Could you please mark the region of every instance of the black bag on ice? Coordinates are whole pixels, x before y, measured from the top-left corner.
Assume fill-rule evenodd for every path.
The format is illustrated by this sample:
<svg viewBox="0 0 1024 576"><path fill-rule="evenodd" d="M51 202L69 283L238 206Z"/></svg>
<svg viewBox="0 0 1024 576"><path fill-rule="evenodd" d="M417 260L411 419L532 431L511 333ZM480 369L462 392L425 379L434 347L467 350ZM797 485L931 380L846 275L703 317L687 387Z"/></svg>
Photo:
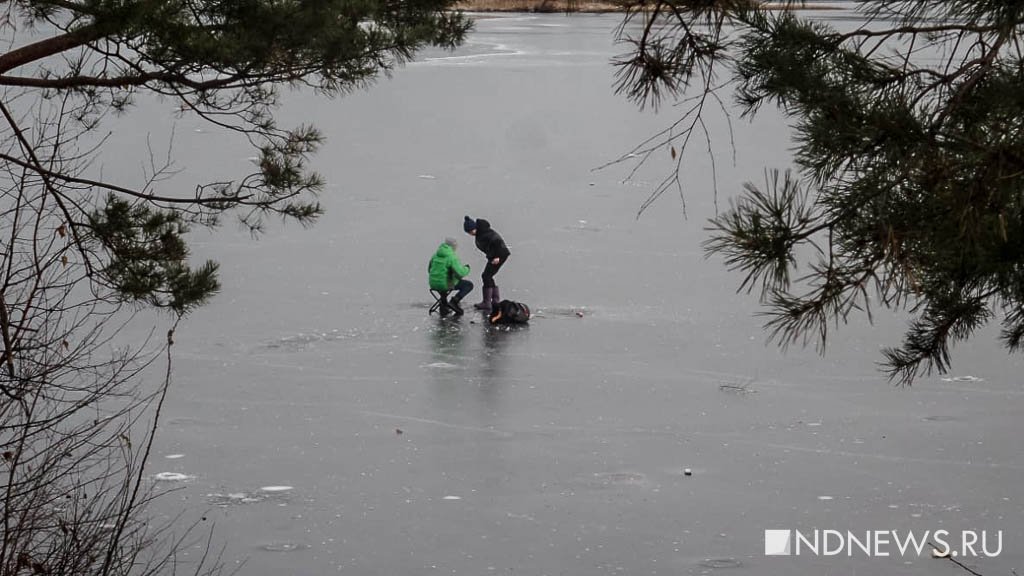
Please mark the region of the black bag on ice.
<svg viewBox="0 0 1024 576"><path fill-rule="evenodd" d="M489 319L491 324L525 324L529 321L531 313L527 305L521 303L508 300L504 300L493 305L491 314Z"/></svg>

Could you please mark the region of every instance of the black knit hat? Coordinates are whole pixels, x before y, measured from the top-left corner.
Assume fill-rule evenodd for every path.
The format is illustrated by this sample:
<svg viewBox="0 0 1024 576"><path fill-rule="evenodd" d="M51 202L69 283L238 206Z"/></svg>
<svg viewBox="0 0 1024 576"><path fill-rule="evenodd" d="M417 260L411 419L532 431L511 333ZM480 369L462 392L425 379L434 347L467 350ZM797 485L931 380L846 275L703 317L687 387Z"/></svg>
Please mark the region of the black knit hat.
<svg viewBox="0 0 1024 576"><path fill-rule="evenodd" d="M471 233L471 231L477 228L477 224L476 220L468 216L465 216L464 221L464 231L467 233Z"/></svg>

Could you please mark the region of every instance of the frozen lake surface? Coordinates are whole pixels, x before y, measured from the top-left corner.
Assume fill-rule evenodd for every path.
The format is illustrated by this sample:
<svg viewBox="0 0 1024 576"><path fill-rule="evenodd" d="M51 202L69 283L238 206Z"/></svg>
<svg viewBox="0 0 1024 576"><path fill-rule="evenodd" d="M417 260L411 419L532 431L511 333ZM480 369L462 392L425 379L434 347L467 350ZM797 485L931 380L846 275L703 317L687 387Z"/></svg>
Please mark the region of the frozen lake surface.
<svg viewBox="0 0 1024 576"><path fill-rule="evenodd" d="M150 469L161 487L181 487L157 506L162 514L208 515L229 565L246 560L242 573L258 576L344 574L363 576L524 574L553 576L726 574L772 576L840 574L955 575L962 569L931 556L765 558L764 529L1004 531L1001 557L964 561L988 576L1024 568L1024 454L1021 449L1022 363L1000 349L989 331L955 351L954 375L923 378L911 389L893 388L875 368L881 346L898 344L903 320L882 315L873 327L861 322L838 330L825 357L800 348L784 354L765 341L752 297L733 294L740 279L700 252L704 222L714 214L710 160L699 149L684 162L687 216L678 198L666 196L638 221L635 212L668 166L668 151L626 184L627 166L591 171L667 124L674 109L643 113L611 92L614 16L531 15L481 18L467 46L454 54L432 53L369 90L333 102L295 93L281 112L282 125L313 120L330 140L315 162L327 178L326 217L313 229L274 226L259 242L232 228L196 235L196 255L221 261L224 292L179 330L175 380ZM490 219L514 253L498 277L504 296L530 304L537 316L527 329L491 330L470 313L456 323L427 316L426 262L444 236L457 236L476 283L484 262L460 227L464 214ZM722 125L717 140L719 205L747 180L761 181L764 167L787 167L787 134L768 110L756 124L736 123L736 165ZM185 179L206 180L242 173L252 153L240 142L187 119L175 126L175 154ZM167 134L174 106L163 103L111 139L129 149L141 130Z"/></svg>

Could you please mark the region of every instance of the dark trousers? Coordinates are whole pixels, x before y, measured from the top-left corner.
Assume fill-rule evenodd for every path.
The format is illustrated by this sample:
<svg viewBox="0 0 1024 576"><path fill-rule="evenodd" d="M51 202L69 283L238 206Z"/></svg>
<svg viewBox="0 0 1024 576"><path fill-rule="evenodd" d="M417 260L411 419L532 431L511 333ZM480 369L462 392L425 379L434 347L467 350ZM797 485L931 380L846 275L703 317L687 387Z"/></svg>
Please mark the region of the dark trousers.
<svg viewBox="0 0 1024 576"><path fill-rule="evenodd" d="M445 294L455 291L456 293L452 300L460 301L473 290L473 283L470 281L462 278L450 291Z"/></svg>
<svg viewBox="0 0 1024 576"><path fill-rule="evenodd" d="M491 260L488 261L483 271L482 276L483 286L486 287L492 288L496 286L494 279L494 277L507 260L507 256L506 258L499 260L498 264L493 264Z"/></svg>

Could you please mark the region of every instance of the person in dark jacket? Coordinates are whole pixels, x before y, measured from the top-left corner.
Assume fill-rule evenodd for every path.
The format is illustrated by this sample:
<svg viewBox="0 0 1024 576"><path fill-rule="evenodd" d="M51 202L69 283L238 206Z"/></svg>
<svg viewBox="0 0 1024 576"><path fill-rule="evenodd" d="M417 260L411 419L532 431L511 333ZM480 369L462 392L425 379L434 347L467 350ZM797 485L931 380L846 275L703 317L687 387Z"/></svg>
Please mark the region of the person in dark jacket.
<svg viewBox="0 0 1024 576"><path fill-rule="evenodd" d="M440 312L442 317L446 315L448 311L453 311L457 317L464 313L459 303L473 288L472 282L463 278L471 272L469 266L462 264L456 253L457 243L454 238L446 238L430 260L428 267L428 279L430 288L441 294L441 307ZM457 293L450 301L447 297L448 293L454 289Z"/></svg>
<svg viewBox="0 0 1024 576"><path fill-rule="evenodd" d="M465 215L464 224L464 231L468 234L475 236L476 247L485 254L487 262L482 274L483 288L483 300L474 307L478 309L491 312L492 304L501 301L499 288L495 282L494 277L509 257L510 252L501 236L493 229L488 221L483 219L474 219Z"/></svg>

